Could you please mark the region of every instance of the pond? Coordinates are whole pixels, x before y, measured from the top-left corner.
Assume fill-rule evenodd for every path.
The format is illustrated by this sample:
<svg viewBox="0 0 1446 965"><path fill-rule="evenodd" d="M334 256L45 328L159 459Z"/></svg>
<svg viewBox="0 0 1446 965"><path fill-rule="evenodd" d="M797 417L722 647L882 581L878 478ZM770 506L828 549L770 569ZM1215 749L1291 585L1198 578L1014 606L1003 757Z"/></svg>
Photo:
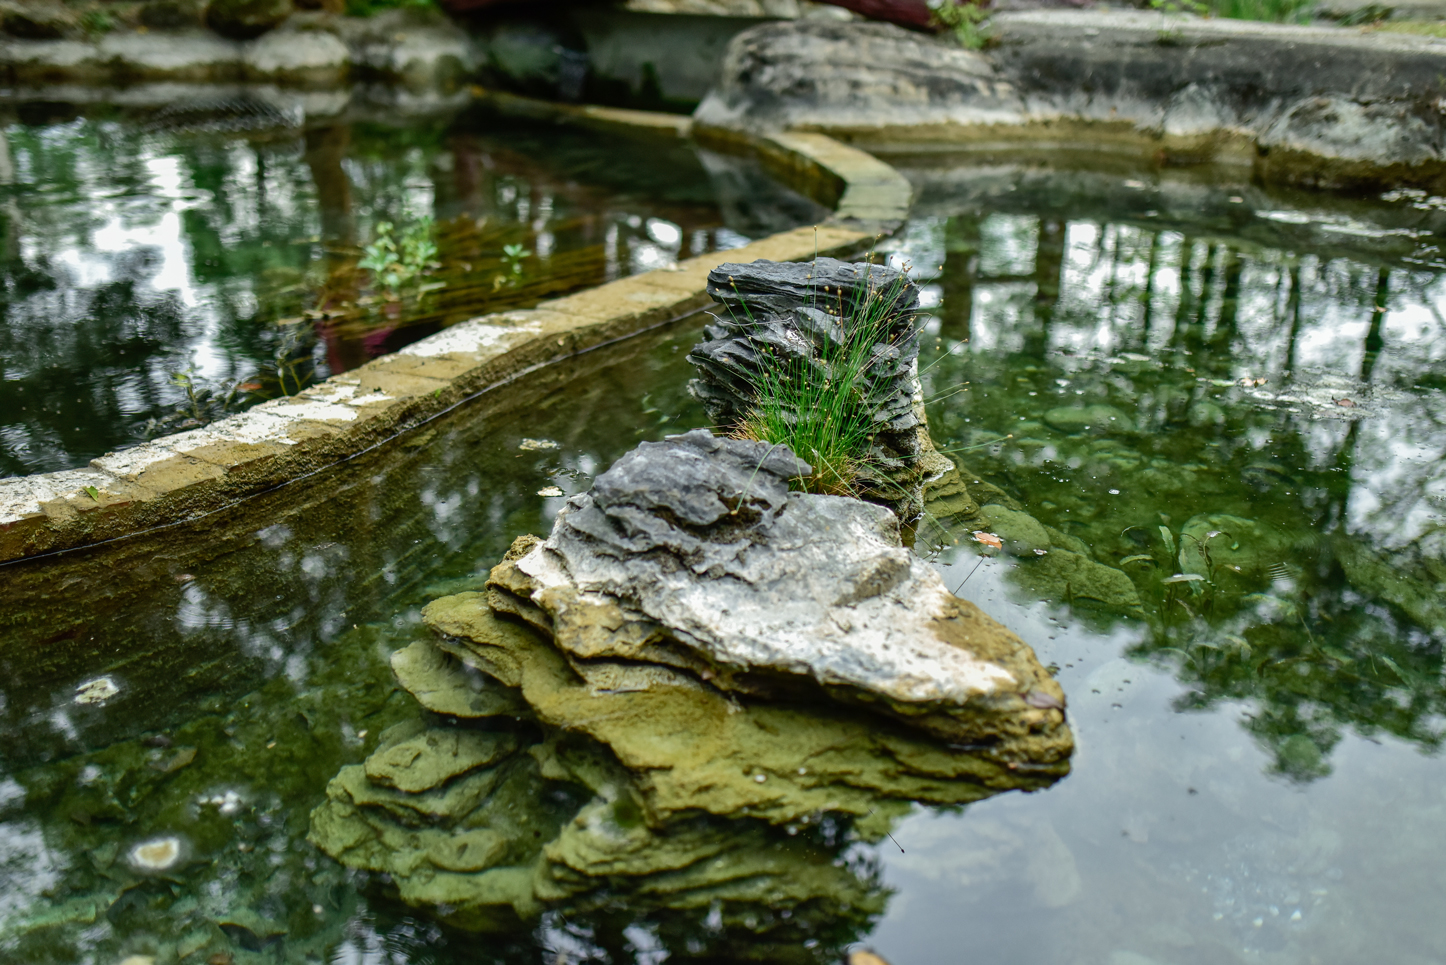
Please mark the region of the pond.
<svg viewBox="0 0 1446 965"><path fill-rule="evenodd" d="M957 810L916 808L875 845L840 830L802 842L846 878L827 913L612 903L582 913L556 908L534 926L482 937L445 928L393 900L386 881L342 869L306 843L310 813L341 766L363 760L384 728L417 712L392 679L387 656L421 635L420 607L437 596L477 587L517 534L546 532L565 499L637 442L706 423L685 389L698 318L580 357L432 424L385 452L183 528L1 570L0 949L13 961L116 963L131 955L219 962L835 961L853 943L873 947L891 962L1239 963L1430 962L1446 958L1437 897L1446 845L1446 802L1435 756L1442 738L1443 447L1442 200L1408 193L1361 201L1264 192L1234 178L978 165L937 157L904 164L921 189L914 219L880 251L913 267L932 315L922 364L934 441L950 452L1007 546L995 555L949 518L925 522L916 545L964 595L1029 641L1064 686L1078 743L1070 776L1044 792L1001 795ZM166 834L182 841L186 860L165 875L146 875L125 860L133 846ZM1051 556L1090 557L1113 582L1055 580Z"/></svg>
<svg viewBox="0 0 1446 965"><path fill-rule="evenodd" d="M158 110L90 111L31 104L0 118L0 231L4 238L0 318L0 476L80 467L106 452L200 424L349 369L460 320L514 308L819 219L824 209L764 179L756 169L674 140L588 132L512 119L477 108L404 126L365 119L306 126L260 101L232 98Z"/></svg>

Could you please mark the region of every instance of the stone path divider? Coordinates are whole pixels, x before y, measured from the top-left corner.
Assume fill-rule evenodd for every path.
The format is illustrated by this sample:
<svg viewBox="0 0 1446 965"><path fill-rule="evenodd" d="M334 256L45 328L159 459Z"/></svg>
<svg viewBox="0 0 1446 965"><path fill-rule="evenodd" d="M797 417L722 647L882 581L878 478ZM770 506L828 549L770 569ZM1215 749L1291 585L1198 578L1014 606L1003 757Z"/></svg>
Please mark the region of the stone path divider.
<svg viewBox="0 0 1446 965"><path fill-rule="evenodd" d="M188 523L239 504L247 498L311 476L389 442L473 398L548 365L696 312L711 303L705 289L708 271L725 261L794 260L856 252L906 216L911 192L902 176L870 155L815 134L752 138L730 132L703 142L729 150L753 150L791 186L838 208L824 224L779 233L733 250L715 252L539 304L535 309L489 314L456 325L291 396L272 400L204 427L164 437L97 458L86 468L0 479L0 565L133 536L155 528ZM477 95L503 109L569 122L689 136L692 122L673 115L560 105L479 91Z"/></svg>

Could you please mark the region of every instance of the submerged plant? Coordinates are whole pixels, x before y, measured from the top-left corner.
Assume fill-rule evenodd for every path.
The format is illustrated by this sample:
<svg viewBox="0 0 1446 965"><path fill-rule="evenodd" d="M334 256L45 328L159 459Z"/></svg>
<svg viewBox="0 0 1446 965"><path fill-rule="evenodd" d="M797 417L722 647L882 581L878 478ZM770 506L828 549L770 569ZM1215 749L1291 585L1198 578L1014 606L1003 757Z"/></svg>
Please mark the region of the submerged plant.
<svg viewBox="0 0 1446 965"><path fill-rule="evenodd" d="M394 294L418 279L429 271L438 252L437 246L432 239L433 223L431 217L423 217L409 226L398 240L394 237L395 227L391 222L383 221L376 224L374 241L364 247L364 256L358 263L358 268L372 272L378 285Z"/></svg>
<svg viewBox="0 0 1446 965"><path fill-rule="evenodd" d="M885 290L870 285L858 294L853 305L838 304L838 331L823 339L818 354L783 357L770 346L763 348L754 384L754 405L736 427L735 435L786 446L813 467L813 475L799 481L805 490L816 493L857 495L861 476L881 477L871 449L879 428L876 414L894 388L882 370L897 363L899 353L888 350L906 343L915 333L912 318L901 325L897 308L899 292L906 283L903 275Z"/></svg>
<svg viewBox="0 0 1446 965"><path fill-rule="evenodd" d="M517 286L523 279L523 270L521 262L532 255L531 250L525 248L522 244L511 243L503 246L502 260L504 271L495 277L493 285L494 290L507 286Z"/></svg>

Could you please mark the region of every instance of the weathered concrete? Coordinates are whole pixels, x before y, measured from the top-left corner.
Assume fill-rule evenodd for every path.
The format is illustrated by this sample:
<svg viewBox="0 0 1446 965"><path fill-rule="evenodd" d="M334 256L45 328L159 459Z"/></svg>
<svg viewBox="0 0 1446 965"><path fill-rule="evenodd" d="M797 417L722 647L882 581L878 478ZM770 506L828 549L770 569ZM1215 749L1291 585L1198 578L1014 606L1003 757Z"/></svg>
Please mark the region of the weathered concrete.
<svg viewBox="0 0 1446 965"><path fill-rule="evenodd" d="M1299 27L1141 12L1054 10L1000 14L995 19L999 43L985 52L967 52L945 41L881 24L791 23L747 31L734 39L718 86L694 114L697 125L769 136L790 129L821 131L870 149L965 149L1029 144L1152 154L1172 164L1224 160L1253 165L1262 178L1319 186L1394 183L1434 184L1446 176L1441 100L1446 69L1446 43L1430 38L1370 33L1340 27Z"/></svg>

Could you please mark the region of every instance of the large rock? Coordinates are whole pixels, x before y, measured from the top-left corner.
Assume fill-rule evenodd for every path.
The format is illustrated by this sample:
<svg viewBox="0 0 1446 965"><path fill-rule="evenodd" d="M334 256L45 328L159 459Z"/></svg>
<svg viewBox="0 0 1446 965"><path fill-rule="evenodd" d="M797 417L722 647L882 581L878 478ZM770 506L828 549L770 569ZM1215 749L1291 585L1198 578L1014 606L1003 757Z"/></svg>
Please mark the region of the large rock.
<svg viewBox="0 0 1446 965"><path fill-rule="evenodd" d="M1434 89L1446 68L1446 49L1426 38L1123 10L1001 12L992 19L998 42L982 52L967 51L947 41L884 24L795 22L752 28L733 38L718 83L694 114L701 124L753 131L801 128L835 133L861 144L921 145L1018 142L1043 145L1081 138L1183 163L1199 163L1219 156L1252 163L1265 178L1328 186L1446 178L1443 116L1420 100L1419 91Z"/></svg>
<svg viewBox="0 0 1446 965"><path fill-rule="evenodd" d="M283 29L269 32L253 41L247 48L243 59L247 79L294 84L329 86L339 84L345 80L351 65L351 51L345 43L332 33L320 30L297 30Z"/></svg>
<svg viewBox="0 0 1446 965"><path fill-rule="evenodd" d="M897 517L879 507L853 499L788 491L788 480L801 470L792 454L763 443L716 438L699 430L658 443L644 443L596 479L592 493L575 496L557 518L551 537L515 563L526 580L517 594L544 613L560 648L581 658L647 659L700 674L721 690L759 694L814 690L877 709L942 738L987 746L1006 759L1061 759L1071 747L1062 714L1063 694L1023 642L968 603L950 594L932 567L900 546ZM636 627L627 638L598 631L622 620Z"/></svg>
<svg viewBox="0 0 1446 965"><path fill-rule="evenodd" d="M920 458L927 446L917 369L919 333L918 289L905 273L883 266L818 258L810 262L783 263L761 260L748 264L725 263L709 273L707 291L724 308L705 329L705 338L687 356L699 371L689 390L704 404L714 424L735 430L757 405L764 380L781 372L805 373L813 383L842 382L838 368L852 364L842 346L857 339L861 308L872 302L871 361L850 389L873 423L868 457L860 461L854 494L888 505L907 520L920 513Z"/></svg>
<svg viewBox="0 0 1446 965"><path fill-rule="evenodd" d="M718 82L694 114L700 123L750 130L779 130L797 127L851 128L904 127L919 124L1019 123L1026 105L1010 82L999 75L985 55L963 49L950 41L887 24L819 21L800 21L758 26L738 34L729 46Z"/></svg>
<svg viewBox="0 0 1446 965"><path fill-rule="evenodd" d="M788 451L696 432L637 448L596 479L591 493L571 499L547 541L521 537L489 576L486 591L445 596L423 611L437 638L414 642L392 660L400 681L430 712L390 730L364 764L342 768L312 816L312 841L348 866L386 873L401 899L469 929L522 929L548 908L570 915L618 902L671 923L660 931L692 946L704 934L721 960L813 961L837 958L836 949L797 951L823 924L844 944L884 908L880 881L843 856L853 840L878 841L913 804L962 805L1011 789L1042 790L1068 772L1071 743L1060 690L1021 641L946 590L929 566L899 547L897 518L883 508L851 499L789 492L788 479L806 467ZM721 910L724 940L697 920Z"/></svg>

